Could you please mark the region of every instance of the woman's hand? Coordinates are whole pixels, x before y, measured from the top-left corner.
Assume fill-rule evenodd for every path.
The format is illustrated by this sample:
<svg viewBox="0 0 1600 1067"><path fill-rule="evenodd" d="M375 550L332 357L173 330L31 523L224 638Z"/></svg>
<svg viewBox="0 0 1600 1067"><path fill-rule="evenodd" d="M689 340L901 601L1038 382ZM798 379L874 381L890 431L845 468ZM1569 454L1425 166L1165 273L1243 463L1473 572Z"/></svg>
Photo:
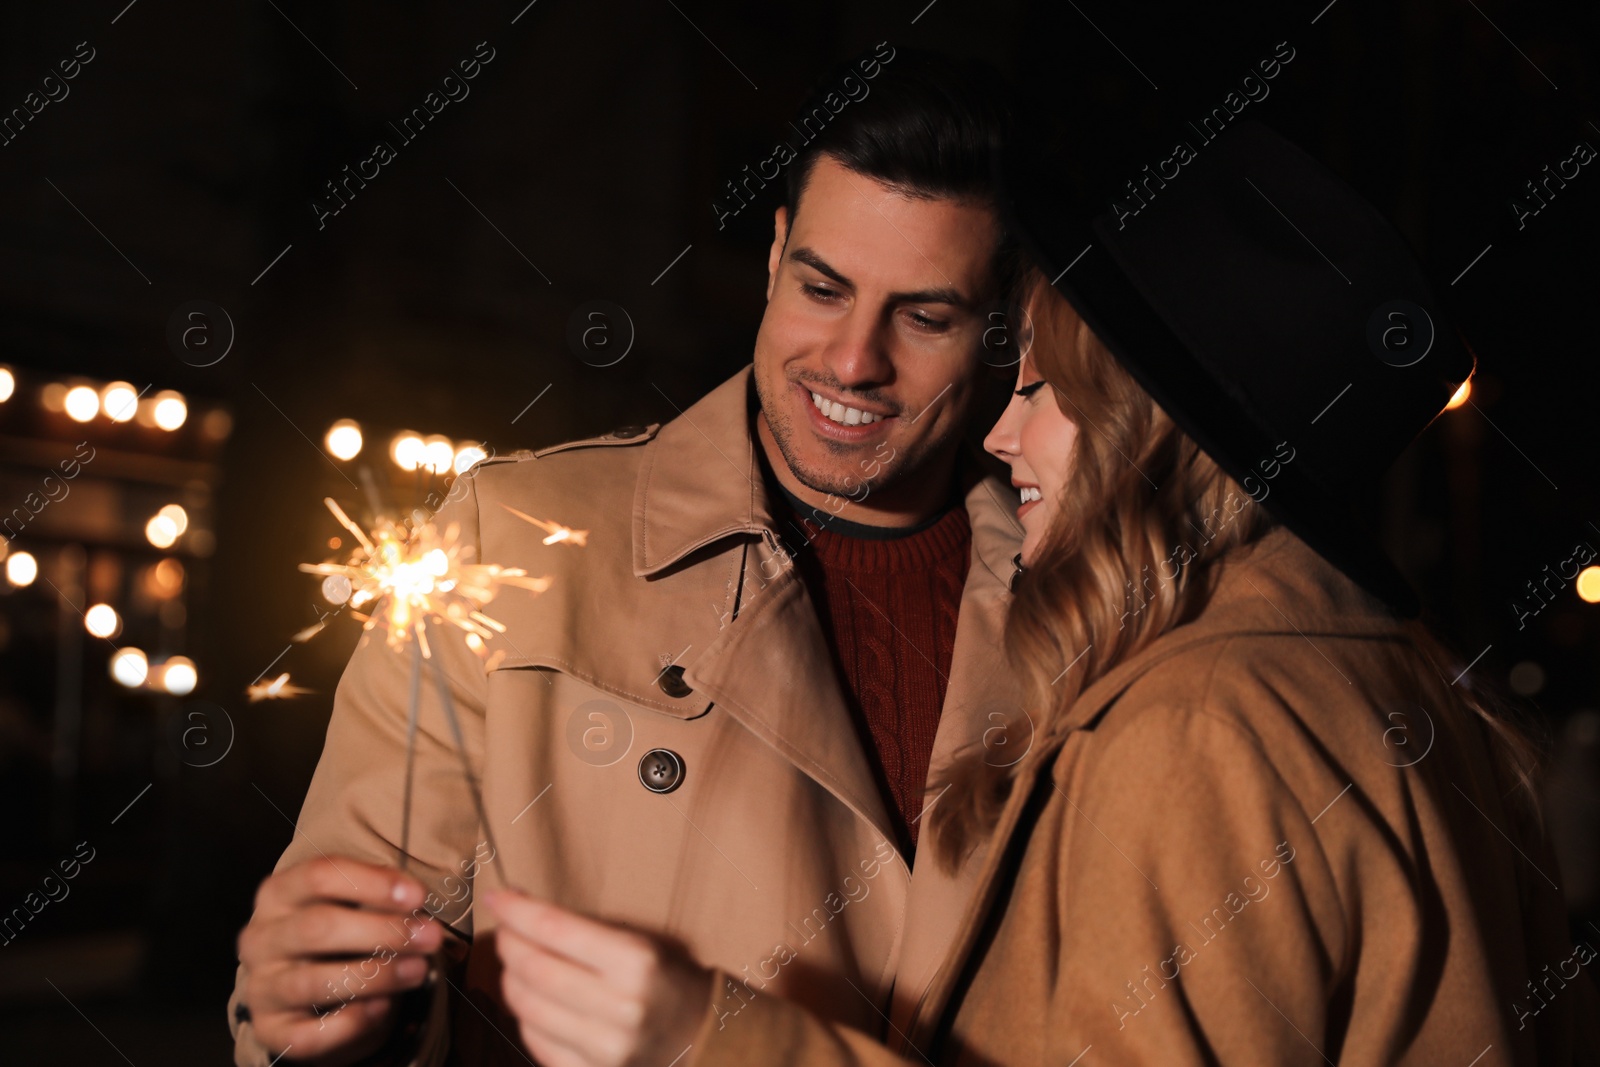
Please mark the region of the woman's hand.
<svg viewBox="0 0 1600 1067"><path fill-rule="evenodd" d="M502 994L518 1020L523 1042L545 1067L669 1067L686 1052L708 1009L712 990L712 973L660 938L608 924L510 890L496 890L485 895L485 902L497 919L497 950L503 965Z"/></svg>

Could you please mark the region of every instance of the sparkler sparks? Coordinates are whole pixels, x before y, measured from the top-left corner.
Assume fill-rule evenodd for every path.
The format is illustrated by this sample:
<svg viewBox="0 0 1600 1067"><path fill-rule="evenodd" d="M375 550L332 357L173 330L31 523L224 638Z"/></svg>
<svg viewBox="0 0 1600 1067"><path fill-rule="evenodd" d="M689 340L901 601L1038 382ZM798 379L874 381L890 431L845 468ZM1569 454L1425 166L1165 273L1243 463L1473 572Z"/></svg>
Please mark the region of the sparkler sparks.
<svg viewBox="0 0 1600 1067"><path fill-rule="evenodd" d="M253 703L263 700L276 699L288 699L293 697L313 693L311 689L290 684L290 674L286 672L267 682L256 682L247 687L246 693L249 700Z"/></svg>
<svg viewBox="0 0 1600 1067"><path fill-rule="evenodd" d="M462 631L464 642L491 670L506 650L490 651L488 645L508 628L482 609L505 587L513 586L538 595L552 584L548 577L531 577L524 569L470 561L475 548L459 543L459 526L453 523L440 530L432 522L408 527L383 518L370 532L355 524L332 498L323 501L336 520L354 537L358 546L344 563L300 564L300 571L323 576L323 597L363 620L364 631L382 626L390 650L398 651L413 638L404 780L397 862L402 871L408 868L413 785L424 661L429 661L438 692L439 707L450 730L483 831L494 852L493 836L444 669L432 656L427 633L430 624ZM588 532L540 520L509 507L512 513L546 531L545 544L585 545ZM307 691L290 685L287 672L269 683L254 683L246 690L250 700L279 699ZM295 643L308 640L324 628L334 611L294 636Z"/></svg>
<svg viewBox="0 0 1600 1067"><path fill-rule="evenodd" d="M300 564L300 571L346 580L351 590L347 604L358 612L365 607L364 629L383 626L389 646L397 648L414 635L424 658L432 658L425 629L429 623L457 628L476 641L467 642L481 657L486 643L506 628L481 610L504 586L520 587L536 594L548 589L550 578L529 576L524 569L468 562L473 548L459 543L459 527L453 523L440 532L431 522L406 529L384 518L370 533L354 523L330 497L324 501L337 520L353 535L360 546L346 563Z"/></svg>
<svg viewBox="0 0 1600 1067"><path fill-rule="evenodd" d="M579 547L585 546L589 530L575 530L554 522L546 522L502 503L502 507L519 518L547 532L548 536L543 539L543 544L548 545L563 543Z"/></svg>
<svg viewBox="0 0 1600 1067"><path fill-rule="evenodd" d="M292 636L291 641L296 644L305 642L325 628L327 622L319 621L303 629Z"/></svg>

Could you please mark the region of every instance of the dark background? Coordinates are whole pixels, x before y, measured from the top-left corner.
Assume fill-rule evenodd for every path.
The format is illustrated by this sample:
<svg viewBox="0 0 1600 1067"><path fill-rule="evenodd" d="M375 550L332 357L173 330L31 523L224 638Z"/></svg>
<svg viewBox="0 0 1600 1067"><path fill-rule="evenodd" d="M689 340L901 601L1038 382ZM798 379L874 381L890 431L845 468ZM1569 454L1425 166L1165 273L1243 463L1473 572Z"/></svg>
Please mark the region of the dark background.
<svg viewBox="0 0 1600 1067"><path fill-rule="evenodd" d="M86 40L95 57L0 150L0 352L18 386L0 409L4 510L15 508L85 439L97 450L68 497L36 517L8 546L39 558L41 580L0 594L0 915L13 908L84 841L96 858L0 951L0 1016L9 1062L227 1062L233 939L258 884L287 842L326 727L332 690L358 630L344 619L307 644L284 647L325 605L296 564L329 556L328 494L361 511L417 505L444 481L397 473L386 452L399 429L489 443L499 453L668 418L747 361L761 313L776 184L720 229L712 200L769 154L806 89L836 62L886 40L985 56L1032 98L1072 108L1084 155L1117 176L1164 157L1183 120L1208 109L1281 40L1297 55L1246 114L1270 122L1347 178L1395 222L1428 266L1480 360L1470 404L1442 416L1394 470L1381 518L1390 549L1424 592L1437 627L1486 678L1521 693L1558 752L1547 793L1577 930L1600 912L1595 770L1600 739L1600 611L1566 585L1535 611L1525 585L1599 538L1594 360L1600 160L1587 165L1519 229L1511 201L1581 140L1600 148L1595 61L1600 9L1502 0L1262 5L935 3L771 5L684 0L419 4L117 0L89 5L12 5L0 33L0 114L8 114ZM81 379L181 391L191 414L181 432L71 421L40 406L40 389ZM83 634L79 609L108 597L125 616L118 642L196 660L200 687L185 699L122 690L105 673L111 644ZM143 540L143 521L166 500L184 500L192 530L169 552L187 567L177 609L138 596L139 575L163 555ZM575 308L597 298L622 306L634 329L627 358L607 368L585 365L566 338ZM212 366L167 339L173 312L195 299L222 306L236 336ZM389 130L484 40L495 57L411 143ZM312 200L386 139L399 155L319 228ZM321 453L324 431L340 417L361 422L367 447L349 464ZM246 686L286 670L313 695L248 703Z"/></svg>

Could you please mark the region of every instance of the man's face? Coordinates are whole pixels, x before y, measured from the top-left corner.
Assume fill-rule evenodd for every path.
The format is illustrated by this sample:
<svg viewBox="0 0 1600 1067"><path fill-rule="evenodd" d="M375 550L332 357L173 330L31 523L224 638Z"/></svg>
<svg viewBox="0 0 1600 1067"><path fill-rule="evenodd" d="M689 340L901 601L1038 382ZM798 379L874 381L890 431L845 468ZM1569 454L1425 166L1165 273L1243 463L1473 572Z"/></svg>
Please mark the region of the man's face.
<svg viewBox="0 0 1600 1067"><path fill-rule="evenodd" d="M998 229L992 208L985 204L909 198L888 186L851 171L824 154L813 166L792 230L781 207L769 259L768 303L755 345L754 374L766 425L795 478L812 490L863 499L863 487L884 502L931 457L947 456L960 436L976 387L987 305L994 301L992 267Z"/></svg>

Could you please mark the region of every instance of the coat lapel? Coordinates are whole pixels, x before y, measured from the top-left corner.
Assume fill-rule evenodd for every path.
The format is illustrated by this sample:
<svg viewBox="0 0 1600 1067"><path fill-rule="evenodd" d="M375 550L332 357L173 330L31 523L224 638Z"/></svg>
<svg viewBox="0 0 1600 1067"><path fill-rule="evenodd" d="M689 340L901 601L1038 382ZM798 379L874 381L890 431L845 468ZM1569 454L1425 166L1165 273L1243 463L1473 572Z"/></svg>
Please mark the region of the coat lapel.
<svg viewBox="0 0 1600 1067"><path fill-rule="evenodd" d="M1054 759L1072 729L1082 728L1097 713L1110 705L1138 676L1176 649L1157 647L1116 667L1084 691L1069 711L1066 728L1036 738L1033 748L1019 765L1011 791L988 841L980 845L961 870L967 885L965 914L952 922L943 957L904 1023L896 1023L901 1036L900 1053L931 1056L949 1021L948 1014L956 1009L960 985L970 979L973 955L998 908L1004 907L1003 894L1025 851L1034 821L1052 788Z"/></svg>
<svg viewBox="0 0 1600 1067"><path fill-rule="evenodd" d="M766 585L705 653L689 662L685 680L738 720L872 826L880 838L893 842L885 801L877 787L837 678L831 655L806 588L791 565Z"/></svg>
<svg viewBox="0 0 1600 1067"><path fill-rule="evenodd" d="M986 752L985 758L1003 766L1019 762L1034 740L1031 721L1021 711L1021 690L1005 661L1003 645L1005 619L1010 603L1009 583L1021 534L1009 500L1004 499L996 482L974 474L965 499L973 530L972 558L961 604L945 700L930 761L929 782L938 782L955 758L975 749ZM946 960L960 922L977 887L981 852L952 875L937 865L932 846L932 832L925 822L921 829L890 1013L891 1025L903 1031L919 1003ZM925 799L924 816L942 802L944 794L932 788Z"/></svg>
<svg viewBox="0 0 1600 1067"><path fill-rule="evenodd" d="M847 705L816 612L803 583L774 536L751 426L750 370L744 370L667 424L652 443L636 485L634 519L634 570L639 577L659 577L696 551L724 538L741 535L743 560L732 581L736 586L735 607L714 640L703 647L692 646L683 658L684 680L699 698L709 698L839 799L887 840L893 841L885 803L878 790Z"/></svg>

